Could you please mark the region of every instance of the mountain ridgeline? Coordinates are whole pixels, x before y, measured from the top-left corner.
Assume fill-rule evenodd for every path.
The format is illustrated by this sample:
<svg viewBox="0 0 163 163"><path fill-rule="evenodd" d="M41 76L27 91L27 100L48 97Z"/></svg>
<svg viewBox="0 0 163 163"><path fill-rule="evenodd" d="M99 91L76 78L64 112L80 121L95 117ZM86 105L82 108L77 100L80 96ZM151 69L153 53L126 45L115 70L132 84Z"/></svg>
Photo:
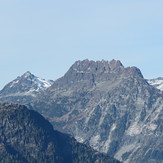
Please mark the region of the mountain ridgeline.
<svg viewBox="0 0 163 163"><path fill-rule="evenodd" d="M149 84L143 77L140 70L135 67L124 67L121 62L116 60L108 61L93 61L86 60L75 62L64 76L54 82L54 84L44 92L38 96L32 104L33 108L35 109L45 116L53 124L54 128L60 131L68 133L74 136L79 142L87 144L94 148L94 149L108 154L126 163L140 163L149 162L158 163L163 162L163 125L162 121L163 117L163 93Z"/></svg>
<svg viewBox="0 0 163 163"><path fill-rule="evenodd" d="M163 92L156 88L160 88L156 79L155 81L145 80L140 70L135 67L124 67L122 63L118 60L106 61L105 60L99 61L82 60L84 61L78 61L73 64L64 76L55 81L50 87L40 91L37 95L33 96L28 100L26 95L17 96L17 90L14 94L6 93L7 87L0 92L0 101L10 101L21 102L22 96L24 103L31 103L28 106L39 112L50 121L55 129L74 136L77 141L90 146L100 152L105 153L125 163L142 163L146 162L153 163L163 163L163 102ZM1 92L5 92L5 95ZM7 98L9 94L10 98ZM12 88L8 89L11 91Z"/></svg>
<svg viewBox="0 0 163 163"><path fill-rule="evenodd" d="M93 150L85 145L79 143L73 138L68 135L64 134L57 131L54 131L52 125L39 114L32 110L28 110L25 106L17 104L0 103L0 162L3 163L80 163L118 163L120 162L111 158L105 154L101 154Z"/></svg>
<svg viewBox="0 0 163 163"><path fill-rule="evenodd" d="M22 75L23 76L18 77L14 80L6 85L0 92L0 101L3 102L9 102L26 103L30 103L33 99L35 97L44 90L51 86L54 82L55 81L50 80L46 81L46 80L35 76L28 71L27 72Z"/></svg>

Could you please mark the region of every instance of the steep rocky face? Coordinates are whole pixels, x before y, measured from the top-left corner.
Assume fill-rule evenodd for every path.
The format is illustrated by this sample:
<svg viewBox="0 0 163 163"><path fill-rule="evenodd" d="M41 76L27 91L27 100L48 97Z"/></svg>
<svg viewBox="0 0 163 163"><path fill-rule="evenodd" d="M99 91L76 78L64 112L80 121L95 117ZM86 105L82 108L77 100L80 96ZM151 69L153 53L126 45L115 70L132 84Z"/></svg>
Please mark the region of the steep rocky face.
<svg viewBox="0 0 163 163"><path fill-rule="evenodd" d="M95 83L107 81L111 79L112 80L116 79L117 75L121 73L121 72L124 68L120 61L112 60L111 62L105 61L99 61L95 62L93 61L86 60L82 61L79 61L75 62L64 76L60 79L58 79L52 87L54 89L71 89L75 91L82 90L82 89L86 90L91 88L97 84Z"/></svg>
<svg viewBox="0 0 163 163"><path fill-rule="evenodd" d="M120 162L111 158L105 154L101 154L93 150L85 145L79 144L76 140L69 136L53 130L53 128L51 124L35 111L29 110L23 105L14 104L0 103L0 157L1 163L51 163L89 163L93 162L98 163L118 163Z"/></svg>
<svg viewBox="0 0 163 163"><path fill-rule="evenodd" d="M129 67L125 68L120 61L113 60L109 62L107 61L99 61L95 62L93 61L86 60L82 61L77 61L68 71L63 77L54 82L54 84L37 98L33 104L34 108L48 118L56 129L72 134L78 141L83 143L88 144L98 151L104 152L126 163L140 163L149 162L158 163L163 162L163 122L162 124L163 116L163 93L160 91L149 85L142 75L139 69L135 67Z"/></svg>
<svg viewBox="0 0 163 163"><path fill-rule="evenodd" d="M33 98L37 95L42 91L46 89L51 86L54 82L52 81L46 81L45 79L41 79L41 78L35 76L28 71L25 73L20 77L18 77L14 80L5 86L0 92L0 100L1 102L8 101L12 102L27 103L31 102Z"/></svg>
<svg viewBox="0 0 163 163"><path fill-rule="evenodd" d="M158 89L159 89L163 91L163 78L162 77L158 77L160 78L152 79L147 80L149 84L157 88Z"/></svg>

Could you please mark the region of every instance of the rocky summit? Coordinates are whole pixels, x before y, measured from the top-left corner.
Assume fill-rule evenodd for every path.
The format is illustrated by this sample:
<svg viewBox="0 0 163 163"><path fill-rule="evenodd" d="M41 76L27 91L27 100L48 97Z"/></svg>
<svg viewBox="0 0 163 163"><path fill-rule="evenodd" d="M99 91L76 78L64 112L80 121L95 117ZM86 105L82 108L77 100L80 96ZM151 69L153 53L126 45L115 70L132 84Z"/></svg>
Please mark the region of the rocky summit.
<svg viewBox="0 0 163 163"><path fill-rule="evenodd" d="M106 153L126 163L162 163L163 161L163 102L163 92L150 85L144 78L140 70L135 67L124 67L121 62L117 60L107 61L95 61L86 60L82 61L78 61L73 64L64 76L54 82L54 83L51 87L47 89L36 98L32 105L34 109L38 111L51 121L54 127L54 128L74 136L78 141L86 144L101 152Z"/></svg>
<svg viewBox="0 0 163 163"><path fill-rule="evenodd" d="M33 98L37 96L40 92L46 89L51 86L54 82L51 80L47 81L44 79L37 77L28 71L27 72L22 75L23 76L18 77L14 80L7 84L0 92L0 101L3 102L10 102L23 103L27 103L31 102Z"/></svg>
<svg viewBox="0 0 163 163"><path fill-rule="evenodd" d="M16 104L0 103L0 162L3 163L119 163L119 162L105 154L101 154L93 150L85 145L79 143L74 139L68 135L61 133L57 131L54 131L52 125L39 114L32 110L28 110L25 106Z"/></svg>

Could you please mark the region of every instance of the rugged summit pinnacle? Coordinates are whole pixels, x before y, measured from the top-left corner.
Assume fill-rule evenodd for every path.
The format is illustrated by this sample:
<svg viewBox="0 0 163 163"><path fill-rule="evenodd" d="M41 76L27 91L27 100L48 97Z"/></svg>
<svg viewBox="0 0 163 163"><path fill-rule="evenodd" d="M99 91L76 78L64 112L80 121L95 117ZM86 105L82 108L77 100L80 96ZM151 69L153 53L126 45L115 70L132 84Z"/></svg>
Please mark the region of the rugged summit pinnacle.
<svg viewBox="0 0 163 163"><path fill-rule="evenodd" d="M98 61L94 61L86 59L86 60L81 61L77 61L73 64L71 68L78 70L80 73L80 71L83 72L103 72L107 71L108 72L112 70L119 69L117 68L122 68L124 67L120 61L118 60L104 61L106 60Z"/></svg>
<svg viewBox="0 0 163 163"><path fill-rule="evenodd" d="M93 87L97 84L101 82L111 81L114 82L118 80L122 77L128 76L134 74L142 78L143 77L140 71L140 70L135 67L127 68L124 67L121 62L117 60L105 61L106 60L98 61L89 61L87 58L86 60L80 61L76 61L70 68L62 78L58 79L52 87L55 89L72 89L77 90L88 89Z"/></svg>
<svg viewBox="0 0 163 163"><path fill-rule="evenodd" d="M27 71L21 76L17 78L21 79L19 78L26 79L30 80L31 78L31 80L36 76L29 71Z"/></svg>

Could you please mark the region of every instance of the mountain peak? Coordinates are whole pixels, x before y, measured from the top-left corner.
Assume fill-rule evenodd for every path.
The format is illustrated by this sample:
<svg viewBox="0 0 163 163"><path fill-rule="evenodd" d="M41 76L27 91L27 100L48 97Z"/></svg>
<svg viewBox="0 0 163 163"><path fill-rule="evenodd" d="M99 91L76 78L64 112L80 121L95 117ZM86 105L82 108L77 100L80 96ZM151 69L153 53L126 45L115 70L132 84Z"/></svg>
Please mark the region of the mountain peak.
<svg viewBox="0 0 163 163"><path fill-rule="evenodd" d="M70 70L77 73L81 73L86 74L90 73L92 74L96 74L101 73L99 74L106 73L110 73L112 71L117 71L124 68L124 67L120 61L118 60L113 60L109 61L105 60L98 61L94 61L86 59L82 61L79 61L81 60L75 62L71 67Z"/></svg>
<svg viewBox="0 0 163 163"><path fill-rule="evenodd" d="M161 150L162 134L162 116L163 96L162 92L149 85L143 77L140 70L136 67L123 67L120 61L116 60L106 61L105 60L99 61L93 61L85 60L83 61L77 61L62 78L58 79L51 88L46 90L35 102L33 105L35 109L39 111L51 120L55 128L73 135L79 141L90 145L95 149L111 155L125 163L132 162L132 163L155 162L161 162L163 154Z"/></svg>
<svg viewBox="0 0 163 163"><path fill-rule="evenodd" d="M34 75L29 71L25 72L21 77L22 78L26 78L24 79L29 78L34 78L36 76Z"/></svg>
<svg viewBox="0 0 163 163"><path fill-rule="evenodd" d="M27 71L23 74L26 75L30 75L33 74L29 71Z"/></svg>
<svg viewBox="0 0 163 163"><path fill-rule="evenodd" d="M120 67L124 67L122 63L118 60L112 59L114 60L108 61L109 60L94 61L86 59L84 60L81 61L81 60L75 62L72 66L72 67L81 69L85 70L89 69L93 70L91 69L97 69L95 70L104 68L107 69L114 69Z"/></svg>
<svg viewBox="0 0 163 163"><path fill-rule="evenodd" d="M118 67L124 67L122 63L118 60L113 59L113 61L112 59L109 63L111 68L114 69Z"/></svg>
<svg viewBox="0 0 163 163"><path fill-rule="evenodd" d="M28 75L26 76L31 75L33 74L29 71L27 71L22 75Z"/></svg>
<svg viewBox="0 0 163 163"><path fill-rule="evenodd" d="M143 78L142 74L141 74L140 70L133 67L124 67L122 63L118 60L112 59L114 60L109 61L105 60L98 61L94 61L86 59L81 61L82 60L77 61L74 63L63 77L56 81L53 87L58 88L65 89L65 87L68 88L72 88L76 90L79 90L91 88L95 86L97 84L101 82L106 82L111 81L113 82L118 81L125 77L138 77Z"/></svg>
<svg viewBox="0 0 163 163"><path fill-rule="evenodd" d="M38 77L34 75L29 71L28 71L23 74L23 75L18 77L14 80L7 84L0 92L0 101L7 101L5 100L9 98L12 101L13 97L18 97L18 100L12 102L20 102L19 101L23 102L23 99L20 97L27 96L31 99L32 98L38 94L42 91L46 89L52 85L53 83L53 81L48 81L44 79Z"/></svg>

